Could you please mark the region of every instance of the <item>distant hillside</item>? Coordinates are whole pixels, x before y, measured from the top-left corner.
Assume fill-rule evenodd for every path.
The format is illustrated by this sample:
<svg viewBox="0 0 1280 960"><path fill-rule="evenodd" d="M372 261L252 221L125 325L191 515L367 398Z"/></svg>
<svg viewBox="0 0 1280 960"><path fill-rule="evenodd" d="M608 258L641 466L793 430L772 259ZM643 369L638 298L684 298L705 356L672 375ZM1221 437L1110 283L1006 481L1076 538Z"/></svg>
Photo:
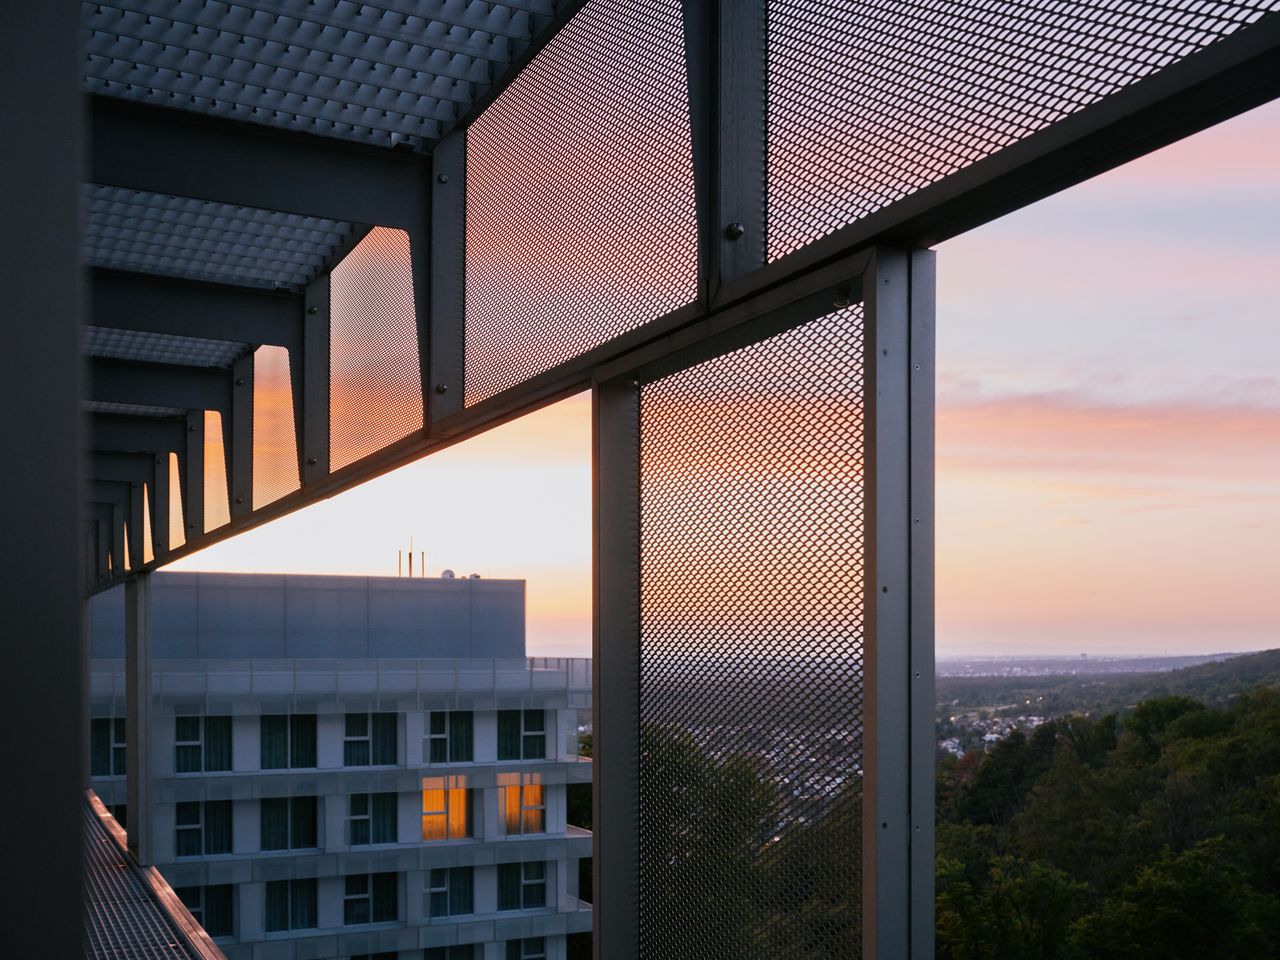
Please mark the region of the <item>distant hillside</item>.
<svg viewBox="0 0 1280 960"><path fill-rule="evenodd" d="M969 677L938 677L937 700L942 717L957 710L988 708L1002 714L1029 714L1054 717L1069 713L1098 714L1128 709L1145 699L1181 694L1209 705L1219 705L1261 686L1280 687L1280 649L1237 656L1229 659L1170 671L1093 676Z"/></svg>

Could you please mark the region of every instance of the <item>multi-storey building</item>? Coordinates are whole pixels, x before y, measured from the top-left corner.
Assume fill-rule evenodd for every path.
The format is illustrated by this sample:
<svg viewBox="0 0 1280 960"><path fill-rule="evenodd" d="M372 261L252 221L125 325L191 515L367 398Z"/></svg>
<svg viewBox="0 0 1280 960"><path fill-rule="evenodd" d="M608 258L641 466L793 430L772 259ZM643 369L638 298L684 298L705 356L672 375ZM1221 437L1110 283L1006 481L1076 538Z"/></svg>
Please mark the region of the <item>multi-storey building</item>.
<svg viewBox="0 0 1280 960"><path fill-rule="evenodd" d="M577 717L590 703L590 661L525 658L523 581L162 573L151 578L151 672L146 781L150 788L144 835L154 862L230 959L376 957L404 960L522 960L565 958L567 935L591 929L591 909L578 897L579 860L592 854L590 832L567 824L568 784L591 782L591 764L578 754ZM120 819L137 816L126 804L123 600L109 592L93 601L91 759L93 788Z"/></svg>

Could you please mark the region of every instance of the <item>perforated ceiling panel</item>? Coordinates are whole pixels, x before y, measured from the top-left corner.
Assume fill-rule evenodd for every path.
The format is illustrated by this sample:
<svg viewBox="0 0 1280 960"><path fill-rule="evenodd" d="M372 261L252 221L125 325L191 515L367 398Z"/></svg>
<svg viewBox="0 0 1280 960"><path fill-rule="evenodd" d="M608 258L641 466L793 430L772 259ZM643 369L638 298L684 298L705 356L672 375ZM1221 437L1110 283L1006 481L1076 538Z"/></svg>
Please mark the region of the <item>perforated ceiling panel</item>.
<svg viewBox="0 0 1280 960"><path fill-rule="evenodd" d="M592 0L567 24L468 131L465 403L474 404L690 301L696 296L696 231L690 130L680 0Z"/></svg>
<svg viewBox="0 0 1280 960"><path fill-rule="evenodd" d="M688 957L727 960L861 956L860 882L863 620L863 310L853 307L642 387L640 423L641 599L640 660L640 955L647 960Z"/></svg>
<svg viewBox="0 0 1280 960"><path fill-rule="evenodd" d="M86 50L84 81L87 91L299 131L387 146L405 143L420 147L436 139L530 40L552 21L555 0L526 0L503 4L464 0L385 0L376 4L337 0L252 0L243 3L208 0L118 0L114 3L82 3Z"/></svg>
<svg viewBox="0 0 1280 960"><path fill-rule="evenodd" d="M163 417L175 417L184 416L187 411L183 409L170 407L109 402L103 401L86 401L84 405L86 412L92 413Z"/></svg>
<svg viewBox="0 0 1280 960"><path fill-rule="evenodd" d="M1086 3L1051 0L1015 3L997 0L768 0L768 254L772 260L903 198L1240 29L1280 7L1280 0L1241 0L1209 3L1202 0L1102 0Z"/></svg>
<svg viewBox="0 0 1280 960"><path fill-rule="evenodd" d="M351 230L350 223L98 185L87 186L86 262L92 266L173 276L261 288L300 290L326 266Z"/></svg>
<svg viewBox="0 0 1280 960"><path fill-rule="evenodd" d="M176 336L89 326L83 329L83 348L86 355L98 357L215 368L230 368L236 360L248 350L248 344L235 342Z"/></svg>

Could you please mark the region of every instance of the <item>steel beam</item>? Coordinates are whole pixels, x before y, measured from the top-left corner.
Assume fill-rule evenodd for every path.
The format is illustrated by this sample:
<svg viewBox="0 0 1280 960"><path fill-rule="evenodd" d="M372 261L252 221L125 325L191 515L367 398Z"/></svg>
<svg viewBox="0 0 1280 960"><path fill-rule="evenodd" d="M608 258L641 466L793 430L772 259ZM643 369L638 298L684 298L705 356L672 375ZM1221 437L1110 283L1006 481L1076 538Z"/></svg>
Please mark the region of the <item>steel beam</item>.
<svg viewBox="0 0 1280 960"><path fill-rule="evenodd" d="M181 419L143 416L108 414L91 414L88 418L88 435L91 452L120 452L181 451L185 444L186 426Z"/></svg>
<svg viewBox="0 0 1280 960"><path fill-rule="evenodd" d="M88 474L91 479L101 481L132 483L151 483L153 475L153 455L145 453L95 452L89 460Z"/></svg>
<svg viewBox="0 0 1280 960"><path fill-rule="evenodd" d="M302 337L303 305L300 295L279 291L270 291L106 269L94 269L89 272L91 300L90 325L132 331L286 347L292 352L300 348Z"/></svg>
<svg viewBox="0 0 1280 960"><path fill-rule="evenodd" d="M90 96L90 181L94 183L352 222L409 229L426 203L426 159L420 155L306 134L277 131L247 123L203 116L195 112L126 103L112 97Z"/></svg>
<svg viewBox="0 0 1280 960"><path fill-rule="evenodd" d="M432 248L430 365L427 378L431 430L442 419L461 410L463 405L465 353L466 193L466 131L456 131L439 142L433 155Z"/></svg>
<svg viewBox="0 0 1280 960"><path fill-rule="evenodd" d="M90 398L98 401L174 408L187 410L198 409L216 410L223 414L225 423L230 421L232 386L230 372L221 369L114 360L95 358L90 361Z"/></svg>
<svg viewBox="0 0 1280 960"><path fill-rule="evenodd" d="M232 371L233 392L231 418L224 421L224 448L227 459L227 474L229 486L229 500L231 517L247 516L253 509L254 364L252 354L248 354L237 361Z"/></svg>
<svg viewBox="0 0 1280 960"><path fill-rule="evenodd" d="M192 411L186 418L186 444L185 455L181 455L180 470L183 488L183 508L186 544L195 545L205 532L204 462L205 458L205 416L203 411Z"/></svg>
<svg viewBox="0 0 1280 960"><path fill-rule="evenodd" d="M310 284L305 293L304 347L299 362L291 362L295 419L295 435L298 439L299 476L304 487L321 479L330 472L330 351L331 344L330 277L326 273Z"/></svg>
<svg viewBox="0 0 1280 960"><path fill-rule="evenodd" d="M151 806L151 687L152 665L151 592L150 574L142 573L127 578L125 585L126 780L128 820L127 836L130 851L141 866L149 866L153 861L150 839L152 825Z"/></svg>
<svg viewBox="0 0 1280 960"><path fill-rule="evenodd" d="M170 513L171 484L169 452L155 452L152 457L153 471L150 489L150 514L154 553L158 557L168 552L171 544Z"/></svg>

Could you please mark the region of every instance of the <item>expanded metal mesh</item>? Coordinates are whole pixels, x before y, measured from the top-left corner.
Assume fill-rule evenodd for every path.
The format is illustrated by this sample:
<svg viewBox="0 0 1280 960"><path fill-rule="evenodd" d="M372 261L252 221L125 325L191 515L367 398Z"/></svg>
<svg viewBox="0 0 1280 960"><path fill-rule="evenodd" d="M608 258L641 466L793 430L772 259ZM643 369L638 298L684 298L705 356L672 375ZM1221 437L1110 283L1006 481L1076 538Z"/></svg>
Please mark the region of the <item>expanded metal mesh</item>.
<svg viewBox="0 0 1280 960"><path fill-rule="evenodd" d="M474 404L692 300L696 295L696 232L691 140L680 0L590 0L468 130L465 404Z"/></svg>
<svg viewBox="0 0 1280 960"><path fill-rule="evenodd" d="M204 415L204 531L209 532L230 522L228 479L222 417L219 412L205 410Z"/></svg>
<svg viewBox="0 0 1280 960"><path fill-rule="evenodd" d="M253 407L253 506L255 510L300 488L289 352L285 347L263 345L254 352Z"/></svg>
<svg viewBox="0 0 1280 960"><path fill-rule="evenodd" d="M640 423L641 561L639 919L642 958L751 959L860 957L863 602L863 310L854 306L642 387Z"/></svg>
<svg viewBox="0 0 1280 960"><path fill-rule="evenodd" d="M168 502L169 518L169 549L175 549L186 543L183 496L185 491L183 486L178 455L171 451L167 455L167 468L169 476L169 498Z"/></svg>
<svg viewBox="0 0 1280 960"><path fill-rule="evenodd" d="M1013 3L997 0L768 0L768 254L772 260L903 198L1219 40L1280 7L1280 0L1241 0L1209 3L1202 0L1097 0L1087 3L1052 0Z"/></svg>
<svg viewBox="0 0 1280 960"><path fill-rule="evenodd" d="M375 227L332 271L330 279L330 466L334 470L354 462L423 427L423 405L409 237L405 231Z"/></svg>

